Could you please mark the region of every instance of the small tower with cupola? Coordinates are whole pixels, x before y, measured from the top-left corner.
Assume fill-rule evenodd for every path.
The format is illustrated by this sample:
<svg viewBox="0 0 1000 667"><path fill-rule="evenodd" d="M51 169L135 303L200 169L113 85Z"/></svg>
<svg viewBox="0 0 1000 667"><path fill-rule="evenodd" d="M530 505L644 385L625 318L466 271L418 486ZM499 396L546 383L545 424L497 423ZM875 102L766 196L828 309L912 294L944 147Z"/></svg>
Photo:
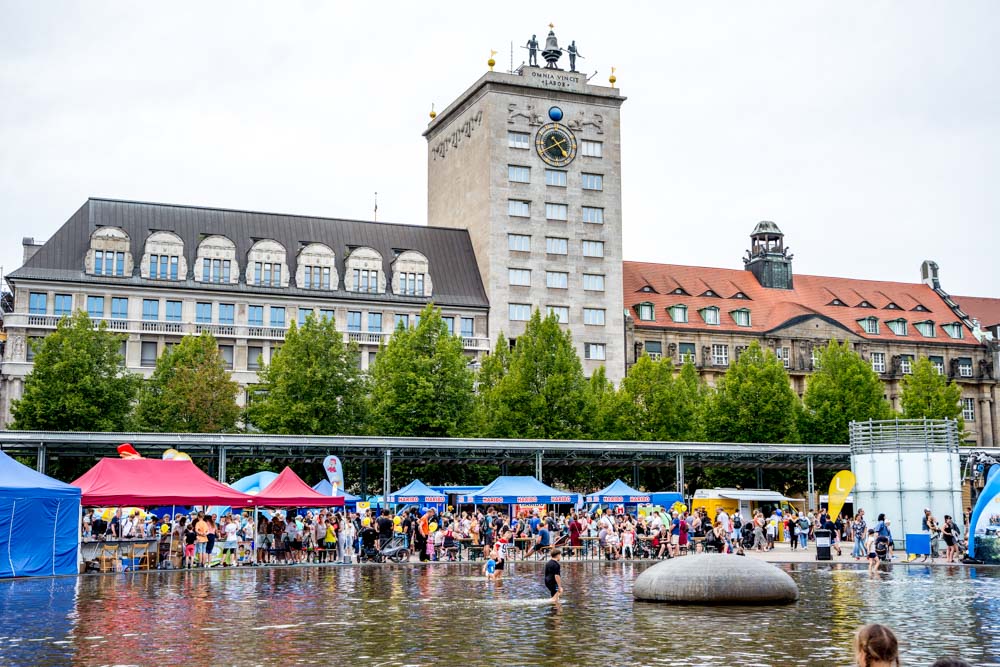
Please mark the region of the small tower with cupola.
<svg viewBox="0 0 1000 667"><path fill-rule="evenodd" d="M745 268L752 273L763 287L778 289L793 289L792 261L793 256L784 245L784 235L776 224L770 221L760 221L751 234L751 248L744 259Z"/></svg>

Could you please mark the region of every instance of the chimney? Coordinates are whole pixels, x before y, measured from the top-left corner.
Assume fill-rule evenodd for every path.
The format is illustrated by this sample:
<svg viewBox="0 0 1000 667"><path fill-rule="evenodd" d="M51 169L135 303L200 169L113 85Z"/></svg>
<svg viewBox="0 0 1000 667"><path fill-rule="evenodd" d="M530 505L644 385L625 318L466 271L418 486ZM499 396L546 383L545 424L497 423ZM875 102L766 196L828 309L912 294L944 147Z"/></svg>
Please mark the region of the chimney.
<svg viewBox="0 0 1000 667"><path fill-rule="evenodd" d="M938 273L938 265L933 260L924 260L921 265L921 281L935 289L940 289L940 283Z"/></svg>
<svg viewBox="0 0 1000 667"><path fill-rule="evenodd" d="M33 237L23 237L22 241L23 251L23 264L26 264L44 244L36 244Z"/></svg>

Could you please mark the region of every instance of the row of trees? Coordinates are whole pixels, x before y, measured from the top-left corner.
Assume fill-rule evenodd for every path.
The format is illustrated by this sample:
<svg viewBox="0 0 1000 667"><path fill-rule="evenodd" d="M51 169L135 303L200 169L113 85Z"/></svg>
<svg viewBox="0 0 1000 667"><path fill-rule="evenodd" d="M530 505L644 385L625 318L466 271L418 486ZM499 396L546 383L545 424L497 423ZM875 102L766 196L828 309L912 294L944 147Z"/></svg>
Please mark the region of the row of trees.
<svg viewBox="0 0 1000 667"><path fill-rule="evenodd" d="M504 337L476 371L471 367L458 337L449 334L438 310L428 305L415 328L398 328L366 374L360 372L358 345L346 342L332 320L310 317L302 327L291 326L282 347L261 370L243 413L237 405L238 385L230 378L212 335L186 337L159 357L153 375L145 382L125 371L119 351L121 338L91 323L83 311L63 320L55 332L36 344L35 367L26 379L23 397L13 404L13 428L31 430L136 430L171 432L225 432L245 428L283 434L364 434L400 436L528 438L847 443L849 421L891 418L895 414L884 397L884 385L868 364L845 343L832 342L819 353L819 369L810 375L802 400L793 392L781 361L755 343L742 353L713 389L707 386L690 363L677 370L670 361L642 357L616 389L601 369L587 380L570 337L553 315L544 319L537 310L512 350ZM944 379L924 357L903 380L901 417L961 418L960 387Z"/></svg>

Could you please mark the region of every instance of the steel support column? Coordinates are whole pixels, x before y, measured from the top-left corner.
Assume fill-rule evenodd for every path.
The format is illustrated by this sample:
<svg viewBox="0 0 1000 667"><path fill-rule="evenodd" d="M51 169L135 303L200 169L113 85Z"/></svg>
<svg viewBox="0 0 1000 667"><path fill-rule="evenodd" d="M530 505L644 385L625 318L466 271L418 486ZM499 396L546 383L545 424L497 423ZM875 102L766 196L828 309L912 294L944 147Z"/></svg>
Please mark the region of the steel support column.
<svg viewBox="0 0 1000 667"><path fill-rule="evenodd" d="M684 463L684 454L678 454L675 459L676 463L676 491L684 496L685 492Z"/></svg>
<svg viewBox="0 0 1000 667"><path fill-rule="evenodd" d="M810 455L807 458L807 491L810 504L817 502L816 495L814 467L814 457Z"/></svg>
<svg viewBox="0 0 1000 667"><path fill-rule="evenodd" d="M383 491L383 508L387 505L389 496L391 493L391 463L392 453L390 449L386 449L384 453Z"/></svg>
<svg viewBox="0 0 1000 667"><path fill-rule="evenodd" d="M362 462L360 474L360 479L361 495L363 502L368 500L367 474L368 464L367 459L363 459Z"/></svg>
<svg viewBox="0 0 1000 667"><path fill-rule="evenodd" d="M227 481L226 475L227 459L227 447L224 445L220 445L218 452L218 481L225 484Z"/></svg>
<svg viewBox="0 0 1000 667"><path fill-rule="evenodd" d="M540 450L535 452L535 474L536 478L540 481L542 480L542 462L543 452Z"/></svg>
<svg viewBox="0 0 1000 667"><path fill-rule="evenodd" d="M36 464L36 468L39 473L45 474L46 472L47 451L45 443L40 443L37 445Z"/></svg>
<svg viewBox="0 0 1000 667"><path fill-rule="evenodd" d="M760 489L764 488L763 477L763 468L759 466L756 469L756 488Z"/></svg>
<svg viewBox="0 0 1000 667"><path fill-rule="evenodd" d="M633 464L633 477L632 481L633 487L638 489L640 481L639 479L640 471L639 462L635 461Z"/></svg>

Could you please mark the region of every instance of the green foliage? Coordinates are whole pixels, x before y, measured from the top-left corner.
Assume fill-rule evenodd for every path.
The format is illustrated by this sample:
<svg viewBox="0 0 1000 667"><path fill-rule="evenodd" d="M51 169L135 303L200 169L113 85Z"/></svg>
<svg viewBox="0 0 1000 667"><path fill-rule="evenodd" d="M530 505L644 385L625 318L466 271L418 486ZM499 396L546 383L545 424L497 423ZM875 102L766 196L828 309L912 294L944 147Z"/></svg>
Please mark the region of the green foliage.
<svg viewBox="0 0 1000 667"><path fill-rule="evenodd" d="M702 421L707 390L692 364L688 363L675 375L672 361L668 359L654 361L644 354L623 379L619 390L625 415L622 420L622 438L640 440L676 440L687 441L700 440L703 436Z"/></svg>
<svg viewBox="0 0 1000 667"><path fill-rule="evenodd" d="M953 381L949 383L944 375L938 373L933 363L926 357L919 357L913 365L913 373L903 377L900 400L902 409L902 417L908 419L957 419L959 432L964 431L964 420L962 419L961 388Z"/></svg>
<svg viewBox="0 0 1000 667"><path fill-rule="evenodd" d="M234 431L240 412L236 399L240 385L232 379L230 372L226 369L215 338L207 331L198 336L187 336L158 358L153 374L141 389L134 420L139 431L203 433Z"/></svg>
<svg viewBox="0 0 1000 667"><path fill-rule="evenodd" d="M569 439L583 437L588 431L590 399L586 380L569 332L562 330L555 314L543 319L537 309L528 323L524 334L519 337L510 358L508 371L490 386L481 381L480 395L484 429L481 435L487 437L554 439Z"/></svg>
<svg viewBox="0 0 1000 667"><path fill-rule="evenodd" d="M11 428L25 430L104 431L121 431L126 429L133 401L140 384L138 377L125 371L119 350L123 337L109 333L103 321L96 330L85 312L79 311L60 321L55 331L34 345L35 353L33 370L26 377L22 398L13 402Z"/></svg>
<svg viewBox="0 0 1000 667"><path fill-rule="evenodd" d="M364 431L368 414L368 385L357 364L359 351L356 343L345 344L343 333L337 331L332 317L319 319L311 314L300 328L293 322L280 349L272 355L271 362L258 373L260 391L251 401L247 412L250 423L267 433L328 435L337 434L359 434Z"/></svg>
<svg viewBox="0 0 1000 667"><path fill-rule="evenodd" d="M632 416L623 394L615 388L607 378L604 367L600 367L590 378L587 388L588 405L586 411L591 416L586 435L589 439L611 440L634 439L632 425L630 420Z"/></svg>
<svg viewBox="0 0 1000 667"><path fill-rule="evenodd" d="M372 371L372 426L376 434L391 436L457 437L467 434L473 407L473 376L460 338L449 334L438 309L429 304L422 312L419 324L413 329L397 328L386 347L378 353Z"/></svg>
<svg viewBox="0 0 1000 667"><path fill-rule="evenodd" d="M506 336L501 331L492 354L481 358L481 363L476 379L476 388L477 392L475 400L473 431L478 435L484 435L492 432L491 420L495 419L506 409L506 405L499 400L499 393L496 389L500 381L506 376L509 371L511 356L510 348Z"/></svg>
<svg viewBox="0 0 1000 667"><path fill-rule="evenodd" d="M709 440L722 442L793 443L798 441L797 420L799 400L790 387L789 379L781 361L773 354L764 350L755 341L738 359L719 382L717 390L709 403L706 421L706 435Z"/></svg>
<svg viewBox="0 0 1000 667"><path fill-rule="evenodd" d="M868 363L852 350L848 342L839 343L833 340L819 351L819 367L807 378L807 386L803 399L805 408L800 426L805 442L840 444L849 443L849 421L857 421L887 419L892 418L892 409L884 397L885 386Z"/></svg>

